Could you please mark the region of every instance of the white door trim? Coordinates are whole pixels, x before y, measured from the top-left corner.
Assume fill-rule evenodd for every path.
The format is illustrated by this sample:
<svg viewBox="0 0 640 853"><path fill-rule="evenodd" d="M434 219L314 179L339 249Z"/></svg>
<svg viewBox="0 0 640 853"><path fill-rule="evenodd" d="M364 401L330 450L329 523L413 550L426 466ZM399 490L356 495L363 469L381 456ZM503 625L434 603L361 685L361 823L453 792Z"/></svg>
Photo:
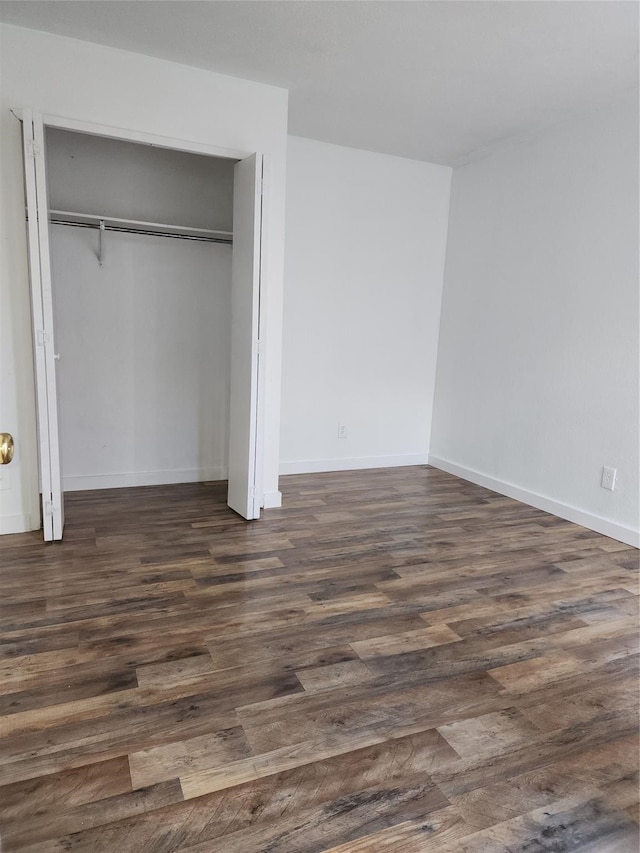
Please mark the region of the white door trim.
<svg viewBox="0 0 640 853"><path fill-rule="evenodd" d="M245 159L255 153L180 138L168 137L137 130L133 128L124 128L49 114L40 114L42 128L50 127L160 147L192 153L240 160ZM256 467L255 501L258 508L263 504L262 473L264 437L265 428L263 400L260 399L264 392L265 384L265 339L261 343L261 356L258 360L257 391L256 407L257 413L257 424L256 457L259 461L260 467ZM10 111L24 123L26 119L33 120L33 110L16 108ZM49 449L51 444L47 423L47 432L38 437L42 453L44 441ZM266 219L265 212L268 208L266 201L267 187L263 191L263 206L262 229ZM39 269L37 274L41 280L43 270ZM50 473L46 484L49 486L51 479ZM51 296L52 287L50 282L48 290ZM38 417L40 422L40 406L38 406ZM34 315L34 325L37 319ZM57 398L55 402L57 412Z"/></svg>

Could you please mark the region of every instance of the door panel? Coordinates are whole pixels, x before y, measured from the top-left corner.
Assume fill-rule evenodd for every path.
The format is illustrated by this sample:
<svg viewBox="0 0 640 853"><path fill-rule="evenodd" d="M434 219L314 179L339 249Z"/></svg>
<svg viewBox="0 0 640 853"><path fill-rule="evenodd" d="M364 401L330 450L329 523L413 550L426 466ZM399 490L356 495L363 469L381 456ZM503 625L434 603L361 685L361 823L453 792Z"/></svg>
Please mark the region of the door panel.
<svg viewBox="0 0 640 853"><path fill-rule="evenodd" d="M27 238L31 299L32 327L34 350L34 362L36 397L36 409L39 461L39 488L41 493L44 540L50 542L53 538L53 521L46 505L51 499L51 478L49 454L49 433L46 378L42 297L35 169L35 141L32 112L25 109L23 116L23 145L26 205L27 209Z"/></svg>
<svg viewBox="0 0 640 853"><path fill-rule="evenodd" d="M38 207L38 224L43 316L45 335L45 343L44 347L46 375L51 477L51 510L54 540L62 539L64 523L64 498L62 487L57 391L55 330L49 233L49 210L46 168L46 154L43 123L40 115L34 115L35 159L36 188Z"/></svg>
<svg viewBox="0 0 640 853"><path fill-rule="evenodd" d="M55 337L50 256L47 187L44 139L44 131L41 116L28 110L23 113L23 132L26 198L28 222L27 233L31 291L38 434L44 541L62 539L64 516L58 429L56 375Z"/></svg>
<svg viewBox="0 0 640 853"><path fill-rule="evenodd" d="M258 342L260 299L261 235L262 223L262 155L253 155L235 164L234 176L231 347L231 366L228 505L245 519L259 519L261 499L257 485L257 412L259 347Z"/></svg>

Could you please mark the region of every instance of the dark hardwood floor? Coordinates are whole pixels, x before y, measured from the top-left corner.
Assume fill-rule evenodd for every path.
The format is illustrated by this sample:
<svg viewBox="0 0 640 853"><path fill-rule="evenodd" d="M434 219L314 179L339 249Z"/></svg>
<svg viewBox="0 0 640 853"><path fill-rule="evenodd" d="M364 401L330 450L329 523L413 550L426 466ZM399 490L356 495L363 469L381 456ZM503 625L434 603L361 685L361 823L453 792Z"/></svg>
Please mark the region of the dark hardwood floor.
<svg viewBox="0 0 640 853"><path fill-rule="evenodd" d="M3 850L230 853L537 853L566 851L636 853L638 846L638 552L630 547L428 467L283 477L284 509L268 511L261 522L245 523L226 508L223 484L171 486L68 494L65 541L45 546L37 533L0 538L0 832Z"/></svg>

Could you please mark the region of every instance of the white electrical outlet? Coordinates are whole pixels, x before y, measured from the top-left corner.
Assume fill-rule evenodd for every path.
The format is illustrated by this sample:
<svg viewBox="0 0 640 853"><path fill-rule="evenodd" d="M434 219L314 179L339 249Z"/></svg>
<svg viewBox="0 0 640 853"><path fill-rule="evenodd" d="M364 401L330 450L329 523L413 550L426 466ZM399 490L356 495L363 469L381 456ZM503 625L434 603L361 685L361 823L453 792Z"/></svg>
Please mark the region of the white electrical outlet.
<svg viewBox="0 0 640 853"><path fill-rule="evenodd" d="M11 488L11 476L9 471L4 471L0 468L0 490L7 490Z"/></svg>
<svg viewBox="0 0 640 853"><path fill-rule="evenodd" d="M338 424L337 434L338 438L343 439L347 437L347 428L345 424Z"/></svg>
<svg viewBox="0 0 640 853"><path fill-rule="evenodd" d="M610 467L604 466L602 470L601 484L602 488L613 491L615 487L615 483L616 479L617 469Z"/></svg>

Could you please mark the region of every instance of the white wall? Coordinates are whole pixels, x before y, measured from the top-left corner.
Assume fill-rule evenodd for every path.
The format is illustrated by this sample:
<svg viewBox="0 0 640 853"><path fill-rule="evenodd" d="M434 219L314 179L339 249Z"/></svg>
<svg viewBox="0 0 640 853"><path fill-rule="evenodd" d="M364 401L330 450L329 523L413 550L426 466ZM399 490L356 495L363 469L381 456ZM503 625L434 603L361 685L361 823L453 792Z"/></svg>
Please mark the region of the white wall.
<svg viewBox="0 0 640 853"><path fill-rule="evenodd" d="M281 473L422 463L427 460L436 357L451 172L450 168L290 137L288 151L281 455ZM338 423L346 425L347 438L337 438Z"/></svg>
<svg viewBox="0 0 640 853"><path fill-rule="evenodd" d="M51 229L57 340L59 416L64 490L226 479L229 405L229 351L231 247L149 236L107 233L103 268L96 260L97 232L55 225Z"/></svg>
<svg viewBox="0 0 640 853"><path fill-rule="evenodd" d="M501 492L517 486L516 496L629 541L637 541L638 517L638 102L636 93L610 109L565 123L527 143L503 148L487 158L454 171L431 449L434 463L472 478L482 475ZM602 465L617 467L618 479L614 493L599 487Z"/></svg>
<svg viewBox="0 0 640 853"><path fill-rule="evenodd" d="M116 217L224 231L233 231L233 188L235 160L201 155L53 128L46 129L47 168L49 183L49 204L52 209L110 215Z"/></svg>
<svg viewBox="0 0 640 853"><path fill-rule="evenodd" d="M287 91L165 61L36 31L1 25L0 30L0 295L0 411L3 431L10 431L16 439L16 455L10 467L10 488L0 491L0 532L18 532L38 525L37 462L29 300L20 125L9 109L29 107L48 114L197 143L203 148L215 146L247 153L259 151L268 155L270 162L268 202L265 209L267 270L264 282L265 408L264 486L266 503L277 503L283 258L284 246L284 193L286 157Z"/></svg>

